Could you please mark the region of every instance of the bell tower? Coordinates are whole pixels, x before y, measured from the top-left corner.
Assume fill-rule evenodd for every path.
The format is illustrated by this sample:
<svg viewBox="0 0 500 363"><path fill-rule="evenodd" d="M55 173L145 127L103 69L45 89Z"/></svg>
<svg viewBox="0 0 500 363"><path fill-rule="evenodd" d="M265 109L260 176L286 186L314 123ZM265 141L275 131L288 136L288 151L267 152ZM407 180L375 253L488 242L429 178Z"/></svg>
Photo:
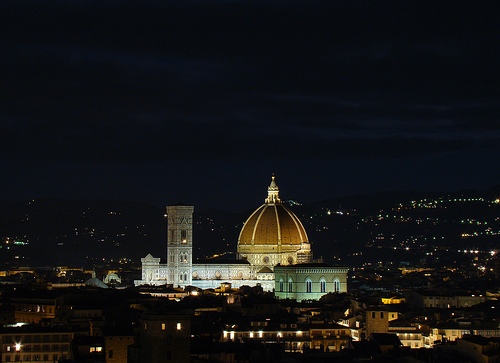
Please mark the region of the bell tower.
<svg viewBox="0 0 500 363"><path fill-rule="evenodd" d="M171 284L175 287L179 286L183 288L192 284L192 243L193 219L194 206L179 205L167 206L168 227L167 230L167 283Z"/></svg>

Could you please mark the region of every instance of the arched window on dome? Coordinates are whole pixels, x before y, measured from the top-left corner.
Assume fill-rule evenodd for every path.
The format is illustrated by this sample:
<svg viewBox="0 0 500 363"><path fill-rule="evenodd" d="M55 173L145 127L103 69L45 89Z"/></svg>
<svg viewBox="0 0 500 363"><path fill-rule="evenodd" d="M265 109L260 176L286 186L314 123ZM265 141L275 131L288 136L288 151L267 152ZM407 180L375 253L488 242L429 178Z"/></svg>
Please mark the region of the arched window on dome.
<svg viewBox="0 0 500 363"><path fill-rule="evenodd" d="M290 278L288 281L288 292L293 292L293 280Z"/></svg>
<svg viewBox="0 0 500 363"><path fill-rule="evenodd" d="M334 292L340 292L340 282L338 278L335 278L333 283L334 285Z"/></svg>
<svg viewBox="0 0 500 363"><path fill-rule="evenodd" d="M320 292L322 293L326 293L326 282L324 278L323 277L320 281Z"/></svg>
<svg viewBox="0 0 500 363"><path fill-rule="evenodd" d="M277 291L282 292L284 291L284 282L282 278L280 278L279 283L279 290Z"/></svg>
<svg viewBox="0 0 500 363"><path fill-rule="evenodd" d="M308 277L305 282L306 284L306 293L311 293L312 291L312 282Z"/></svg>

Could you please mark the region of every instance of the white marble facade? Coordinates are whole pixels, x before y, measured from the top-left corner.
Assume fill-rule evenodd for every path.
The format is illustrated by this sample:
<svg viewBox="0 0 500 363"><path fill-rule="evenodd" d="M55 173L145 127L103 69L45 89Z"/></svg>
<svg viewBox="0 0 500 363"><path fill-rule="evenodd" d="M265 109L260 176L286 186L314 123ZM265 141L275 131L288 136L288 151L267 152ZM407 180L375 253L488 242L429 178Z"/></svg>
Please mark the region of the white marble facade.
<svg viewBox="0 0 500 363"><path fill-rule="evenodd" d="M155 258L150 254L141 259L142 265L142 279L135 281L135 285L164 285L169 284L175 287L181 287L194 286L202 289L217 288L223 283L229 282L235 289L244 286L253 286L260 285L266 291L274 291L274 275L270 269L262 268L262 266L253 266L245 260L238 260L222 263L192 263L192 215L194 210L193 206L176 205L167 207L168 226L167 231L167 264L160 263L160 258Z"/></svg>

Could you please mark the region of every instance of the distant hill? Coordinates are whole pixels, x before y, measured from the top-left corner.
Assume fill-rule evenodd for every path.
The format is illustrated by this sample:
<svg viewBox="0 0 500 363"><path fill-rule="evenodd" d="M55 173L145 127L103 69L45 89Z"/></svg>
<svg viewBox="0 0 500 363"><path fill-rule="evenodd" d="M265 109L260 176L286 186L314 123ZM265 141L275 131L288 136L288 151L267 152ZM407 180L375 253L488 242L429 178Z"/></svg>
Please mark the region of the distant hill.
<svg viewBox="0 0 500 363"><path fill-rule="evenodd" d="M383 249L382 257L398 259L411 258L402 254L398 257L390 256L385 249L390 249L392 254L398 251L426 251L432 246L457 249L462 248L476 248L491 249L500 247L500 204L494 202L500 195L500 185L481 191L464 191L451 193L399 192L375 193L337 198L302 205L295 203L290 208L299 216L305 227L313 247L315 258L323 257L326 263L343 263L347 257L369 250L373 258ZM107 263L127 259L137 262L148 253L162 258L166 258L166 222L163 209L142 203L110 200L65 200L49 198L30 201L0 201L0 262L6 266L17 265L49 266L54 265L90 266L98 263ZM206 258L214 255L233 256L241 227L252 211L244 213L234 213L215 210L195 211L194 236L194 258ZM413 258L421 258L415 252Z"/></svg>
<svg viewBox="0 0 500 363"><path fill-rule="evenodd" d="M2 241L2 262L16 262L16 256L20 263L25 260L27 264L42 265L88 265L100 260L116 260L122 258L136 259L143 254L144 247L156 254L164 254L165 220L161 209L143 203L108 200L65 200L49 198L20 202L0 201L0 237ZM19 244L5 244L7 238L17 241Z"/></svg>

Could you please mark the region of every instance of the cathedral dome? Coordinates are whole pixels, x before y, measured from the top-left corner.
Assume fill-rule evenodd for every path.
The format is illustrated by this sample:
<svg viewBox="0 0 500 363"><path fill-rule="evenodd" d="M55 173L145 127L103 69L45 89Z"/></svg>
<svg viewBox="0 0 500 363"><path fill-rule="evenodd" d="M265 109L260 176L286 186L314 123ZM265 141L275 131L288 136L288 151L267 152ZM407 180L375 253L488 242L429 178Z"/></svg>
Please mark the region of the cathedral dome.
<svg viewBox="0 0 500 363"><path fill-rule="evenodd" d="M310 254L310 246L306 232L298 217L288 208L282 204L279 198L279 191L273 176L272 181L268 189L268 196L265 200L265 203L252 213L245 223L240 233L238 244L238 253L243 257L248 259L251 264L256 265L265 265L288 264L300 262L309 260Z"/></svg>
<svg viewBox="0 0 500 363"><path fill-rule="evenodd" d="M290 210L282 204L264 204L255 211L246 221L240 233L238 244L241 245L300 245L305 242L308 243L307 235L302 224L296 215Z"/></svg>

